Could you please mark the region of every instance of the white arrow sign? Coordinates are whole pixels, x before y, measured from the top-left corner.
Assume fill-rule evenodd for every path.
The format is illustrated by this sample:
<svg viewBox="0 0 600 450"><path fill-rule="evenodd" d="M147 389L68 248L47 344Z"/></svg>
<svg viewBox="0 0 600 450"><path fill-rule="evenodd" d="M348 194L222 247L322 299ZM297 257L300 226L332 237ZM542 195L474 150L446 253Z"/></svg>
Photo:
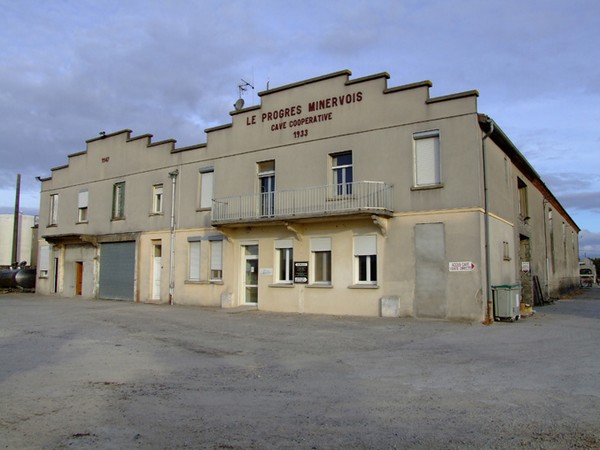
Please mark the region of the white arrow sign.
<svg viewBox="0 0 600 450"><path fill-rule="evenodd" d="M461 262L450 262L449 265L449 271L454 272L458 272L473 271L476 267L474 263L470 261L465 261Z"/></svg>

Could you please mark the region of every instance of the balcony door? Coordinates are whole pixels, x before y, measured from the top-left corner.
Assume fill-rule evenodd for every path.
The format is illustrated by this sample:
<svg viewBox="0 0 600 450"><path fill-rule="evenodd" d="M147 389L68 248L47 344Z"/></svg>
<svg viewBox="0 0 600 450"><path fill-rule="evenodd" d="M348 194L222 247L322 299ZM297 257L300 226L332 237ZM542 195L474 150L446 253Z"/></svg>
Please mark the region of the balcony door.
<svg viewBox="0 0 600 450"><path fill-rule="evenodd" d="M275 161L272 160L258 163L258 172L260 195L260 215L263 217L271 217L274 215L275 183Z"/></svg>

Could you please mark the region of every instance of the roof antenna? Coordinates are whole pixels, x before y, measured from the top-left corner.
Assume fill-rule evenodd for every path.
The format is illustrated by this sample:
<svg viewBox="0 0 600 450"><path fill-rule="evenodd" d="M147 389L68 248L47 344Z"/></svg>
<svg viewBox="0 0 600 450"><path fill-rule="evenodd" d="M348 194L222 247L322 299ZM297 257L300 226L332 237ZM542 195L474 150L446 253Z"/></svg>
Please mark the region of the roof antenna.
<svg viewBox="0 0 600 450"><path fill-rule="evenodd" d="M244 101L242 97L243 93L247 91L250 87L253 91L255 87L243 79L240 79L242 83L238 85L239 97L239 99L234 103L234 107L236 111L238 111L242 109L244 105Z"/></svg>

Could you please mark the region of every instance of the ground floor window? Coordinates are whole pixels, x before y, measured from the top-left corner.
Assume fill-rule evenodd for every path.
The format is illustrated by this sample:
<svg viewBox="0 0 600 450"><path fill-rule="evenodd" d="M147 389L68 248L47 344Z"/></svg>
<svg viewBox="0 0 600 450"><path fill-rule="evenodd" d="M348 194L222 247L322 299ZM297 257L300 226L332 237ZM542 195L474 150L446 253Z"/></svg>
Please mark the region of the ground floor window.
<svg viewBox="0 0 600 450"><path fill-rule="evenodd" d="M188 244L189 247L188 252L188 281L201 281L201 240L196 241L190 241Z"/></svg>
<svg viewBox="0 0 600 450"><path fill-rule="evenodd" d="M291 239L286 239L284 240L279 240L275 241L275 247L277 256L276 261L277 266L276 271L277 277L276 281L279 283L293 283L293 244Z"/></svg>
<svg viewBox="0 0 600 450"><path fill-rule="evenodd" d="M376 235L369 235L367 236L355 236L354 240L355 280L357 284L377 284L377 254Z"/></svg>
<svg viewBox="0 0 600 450"><path fill-rule="evenodd" d="M210 240L210 250L211 254L210 259L210 281L222 281L223 276L222 263L222 259L223 240Z"/></svg>
<svg viewBox="0 0 600 450"><path fill-rule="evenodd" d="M332 255L331 246L331 238L311 238L311 244L312 264L313 270L312 275L314 284L331 284L331 253Z"/></svg>
<svg viewBox="0 0 600 450"><path fill-rule="evenodd" d="M192 237L188 238L188 280L193 282L222 281L223 275L223 255L223 243L220 236L212 237Z"/></svg>

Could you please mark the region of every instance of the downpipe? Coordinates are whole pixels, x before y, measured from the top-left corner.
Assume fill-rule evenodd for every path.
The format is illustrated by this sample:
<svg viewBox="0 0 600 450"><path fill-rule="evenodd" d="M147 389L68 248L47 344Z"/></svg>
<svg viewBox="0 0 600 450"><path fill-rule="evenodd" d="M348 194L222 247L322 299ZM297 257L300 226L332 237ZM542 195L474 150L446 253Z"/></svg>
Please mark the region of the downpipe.
<svg viewBox="0 0 600 450"><path fill-rule="evenodd" d="M486 122L489 124L490 128L484 135L482 139L482 155L483 173L484 195L484 229L485 251L485 259L486 295L487 298L485 318L483 323L490 326L493 322L493 301L491 283L490 253L489 218L489 202L487 176L486 146L485 141L494 132L494 121L488 117Z"/></svg>
<svg viewBox="0 0 600 450"><path fill-rule="evenodd" d="M178 169L168 173L172 181L171 204L170 231L170 249L169 272L169 304L174 305L174 268L175 246L175 210L176 188L176 184L179 173Z"/></svg>

